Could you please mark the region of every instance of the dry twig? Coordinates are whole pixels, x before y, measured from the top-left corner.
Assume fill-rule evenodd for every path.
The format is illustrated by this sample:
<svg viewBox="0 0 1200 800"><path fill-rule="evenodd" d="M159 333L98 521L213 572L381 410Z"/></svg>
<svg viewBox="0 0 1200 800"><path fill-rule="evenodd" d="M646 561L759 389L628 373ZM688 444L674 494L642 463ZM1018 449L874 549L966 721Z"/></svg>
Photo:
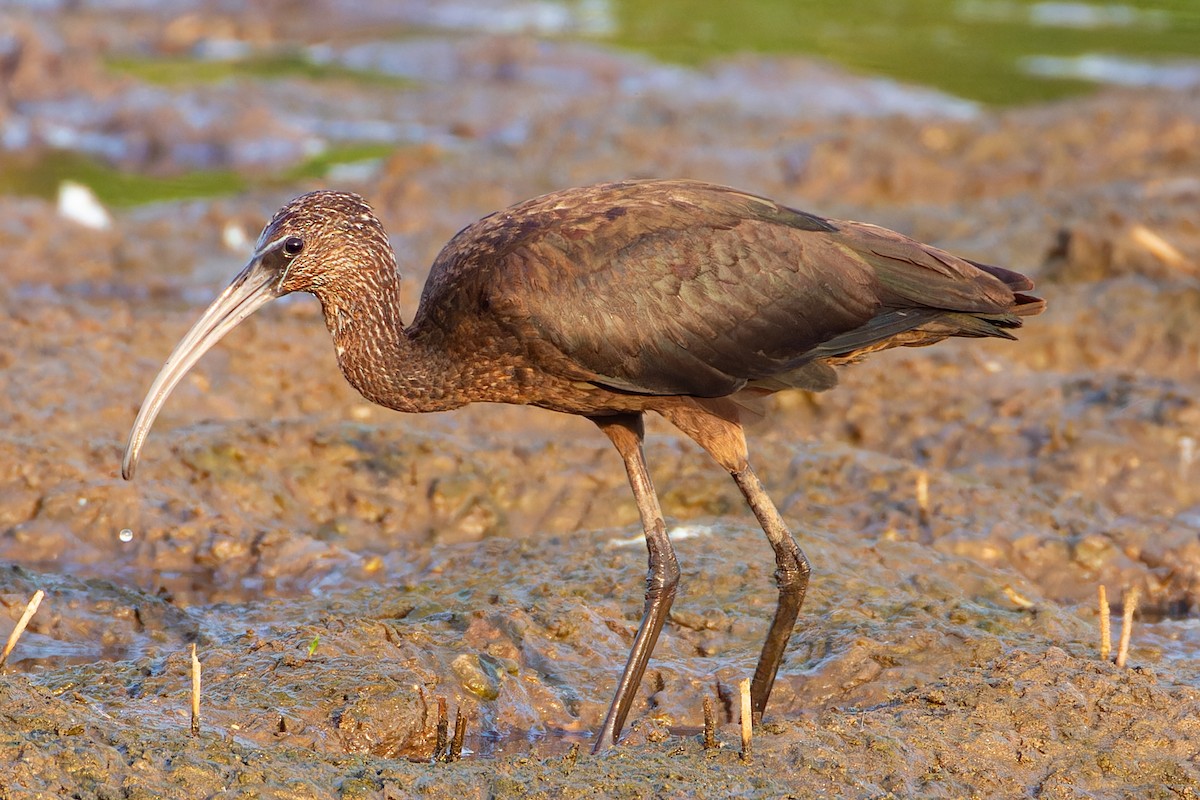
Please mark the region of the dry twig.
<svg viewBox="0 0 1200 800"><path fill-rule="evenodd" d="M1195 274L1197 270L1195 265L1176 247L1161 236L1144 225L1139 223L1134 225L1129 231L1130 239L1166 265L1183 272Z"/></svg>

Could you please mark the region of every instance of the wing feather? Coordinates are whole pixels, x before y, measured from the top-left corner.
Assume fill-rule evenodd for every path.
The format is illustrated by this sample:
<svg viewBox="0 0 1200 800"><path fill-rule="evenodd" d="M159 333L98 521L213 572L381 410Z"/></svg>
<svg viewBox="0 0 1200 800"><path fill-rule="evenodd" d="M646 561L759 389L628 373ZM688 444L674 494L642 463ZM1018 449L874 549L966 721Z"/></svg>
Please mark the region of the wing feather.
<svg viewBox="0 0 1200 800"><path fill-rule="evenodd" d="M685 181L648 181L606 185L548 195L488 218L458 234L435 263L418 315L435 313L441 295L468 285L486 301L487 313L529 343L543 369L636 393L718 396L734 392L751 382L768 387L790 375L815 387L830 383L829 370L805 365L817 358L842 355L947 316L946 335L952 335L954 315L1009 315L995 324L1013 326L1014 291L996 273L893 232L865 224L827 220L723 187Z"/></svg>

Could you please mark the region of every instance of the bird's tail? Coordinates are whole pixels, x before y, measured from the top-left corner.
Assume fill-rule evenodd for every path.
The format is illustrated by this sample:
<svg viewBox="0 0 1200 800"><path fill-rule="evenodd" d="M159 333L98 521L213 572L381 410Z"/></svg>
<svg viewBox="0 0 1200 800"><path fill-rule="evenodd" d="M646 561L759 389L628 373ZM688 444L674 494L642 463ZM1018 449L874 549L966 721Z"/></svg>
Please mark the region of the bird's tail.
<svg viewBox="0 0 1200 800"><path fill-rule="evenodd" d="M1045 300L1039 297L1025 293L1035 288L1033 281L1023 274L1005 268L968 260L970 264L1002 281L1014 294L1014 306L1010 309L1010 313L1017 316L1032 316L1042 313L1046 306Z"/></svg>

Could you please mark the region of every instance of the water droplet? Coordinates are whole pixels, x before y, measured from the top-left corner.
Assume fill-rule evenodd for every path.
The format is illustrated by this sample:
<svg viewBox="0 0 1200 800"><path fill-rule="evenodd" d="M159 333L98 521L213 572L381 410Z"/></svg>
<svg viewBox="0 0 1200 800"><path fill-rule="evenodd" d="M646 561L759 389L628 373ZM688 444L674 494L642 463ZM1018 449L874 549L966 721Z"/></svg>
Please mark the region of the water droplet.
<svg viewBox="0 0 1200 800"><path fill-rule="evenodd" d="M123 528L119 533L119 538L121 542L127 543L133 540L133 531L127 528Z"/></svg>

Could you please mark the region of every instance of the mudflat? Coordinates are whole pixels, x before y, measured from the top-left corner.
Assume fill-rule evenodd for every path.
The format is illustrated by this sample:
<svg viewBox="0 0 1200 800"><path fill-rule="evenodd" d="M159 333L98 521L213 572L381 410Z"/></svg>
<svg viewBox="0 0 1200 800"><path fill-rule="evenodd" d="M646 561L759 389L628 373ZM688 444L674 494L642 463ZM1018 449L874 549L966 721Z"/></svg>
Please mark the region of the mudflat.
<svg viewBox="0 0 1200 800"><path fill-rule="evenodd" d="M158 85L104 68L113 42L166 48L222 35L199 21L166 29L132 11L125 19L11 17L26 46L12 68L2 114L38 123L86 95L83 130L110 136L118 164L169 180L178 169L231 170L251 180L238 194L114 209L104 230L66 220L47 199L0 196L0 341L0 616L15 620L35 589L48 594L0 679L0 797L1000 797L1190 797L1200 792L1200 462L1200 91L1112 90L1050 104L995 111L796 58L736 57L689 70L578 42L472 35L331 44L339 72ZM237 268L274 207L299 192L332 185L366 195L394 238L410 318L430 261L453 232L482 215L541 192L610 178L691 177L735 185L820 214L876 222L963 255L1030 273L1050 305L1010 342L944 342L930 349L889 351L842 370L837 390L775 396L750 431L752 461L814 565L813 582L750 760L739 758L736 685L751 670L775 600L770 550L732 482L704 454L661 421L651 420L646 452L682 562L681 592L649 669L624 742L599 758L587 754L640 616L646 551L619 457L586 420L498 405L410 417L371 406L342 381L317 305L310 297L274 305L230 335L176 390L147 443L136 482L119 479L120 453L138 401L169 349ZM386 131L396 142L375 160L280 179L280 164L303 159L312 121ZM1096 589L1103 584L1118 615L1123 594L1136 586L1142 598L1126 668L1100 659ZM466 758L432 764L438 697L469 716ZM189 733L189 646L205 665L201 733ZM699 734L704 697L715 702L719 748L704 751ZM365 80L363 74L398 62L405 80ZM238 36L259 30L249 14L224 18ZM34 144L10 158L43 159Z"/></svg>

